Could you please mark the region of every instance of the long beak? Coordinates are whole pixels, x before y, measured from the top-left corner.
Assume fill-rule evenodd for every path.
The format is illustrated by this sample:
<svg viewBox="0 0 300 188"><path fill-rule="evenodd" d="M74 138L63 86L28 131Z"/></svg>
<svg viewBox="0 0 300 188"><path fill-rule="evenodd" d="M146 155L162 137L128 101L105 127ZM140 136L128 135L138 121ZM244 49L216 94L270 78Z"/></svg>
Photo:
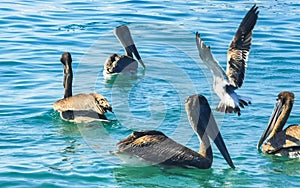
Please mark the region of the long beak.
<svg viewBox="0 0 300 188"><path fill-rule="evenodd" d="M209 123L206 130L207 135L212 139L219 150L228 164L231 168L235 168L235 167L230 156L226 146L219 130L214 118L212 114L211 113Z"/></svg>
<svg viewBox="0 0 300 188"><path fill-rule="evenodd" d="M279 99L277 102L272 114L268 123L267 127L261 137L258 143L257 148L258 149L260 148L263 143L271 133L273 130L277 121L279 116L280 116L281 113L283 108L283 104L281 100Z"/></svg>
<svg viewBox="0 0 300 188"><path fill-rule="evenodd" d="M145 65L142 60L131 36L129 29L126 25L122 25L115 28L114 33L121 43L123 47L124 47L126 51L126 55L133 57L133 54L141 65L142 65L143 69L145 69Z"/></svg>

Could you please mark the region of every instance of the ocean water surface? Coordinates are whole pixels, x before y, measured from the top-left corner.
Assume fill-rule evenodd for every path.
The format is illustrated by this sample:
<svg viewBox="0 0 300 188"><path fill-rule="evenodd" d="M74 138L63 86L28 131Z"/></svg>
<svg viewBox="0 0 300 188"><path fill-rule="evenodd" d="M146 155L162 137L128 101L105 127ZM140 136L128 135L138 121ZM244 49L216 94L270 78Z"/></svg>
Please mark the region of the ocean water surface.
<svg viewBox="0 0 300 188"><path fill-rule="evenodd" d="M46 2L37 0L25 1L1 1L0 6L0 75L1 79L0 90L0 187L202 187L300 187L300 161L266 156L256 149L256 145L271 115L277 94L283 90L292 91L296 95L294 107L287 124L300 123L300 73L299 69L300 29L300 5L298 1L273 0L269 1L224 1L214 0L194 1L122 0L112 1L104 0L64 1L50 0ZM199 148L198 140L188 123L184 107L184 101L188 96L198 93L205 95L214 110L219 100L212 90L212 77L209 71L200 60L195 43L195 33L199 31L206 44L210 45L215 56L225 68L227 50L230 42L244 15L256 3L259 7L259 18L254 30L251 50L243 86L238 93L252 98L252 104L241 111L242 115L224 115L214 111L219 127L236 168L231 170L214 145L214 161L211 169L207 170L152 167L130 167L108 152L116 149L115 144L135 130L152 129L160 130L173 139L195 150ZM69 123L61 120L58 113L53 111L52 106L55 101L63 97L63 73L60 57L66 50L72 54L74 75L73 94L96 92L103 94L112 104L115 114L109 114L110 118L118 120L110 123L100 122L84 124ZM138 49L147 67L145 73L140 69L135 77L115 77L110 80L104 80L102 75L103 65L107 57L113 53L123 53L123 49L113 33L113 28L125 23L129 28Z"/></svg>

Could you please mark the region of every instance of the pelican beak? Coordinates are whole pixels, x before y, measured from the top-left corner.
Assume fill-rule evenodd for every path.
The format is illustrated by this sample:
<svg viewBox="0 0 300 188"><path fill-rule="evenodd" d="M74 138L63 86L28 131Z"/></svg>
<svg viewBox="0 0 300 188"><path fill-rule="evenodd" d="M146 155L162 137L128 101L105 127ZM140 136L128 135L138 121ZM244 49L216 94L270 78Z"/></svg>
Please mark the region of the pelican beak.
<svg viewBox="0 0 300 188"><path fill-rule="evenodd" d="M257 146L257 149L259 149L263 143L271 133L273 130L277 121L279 116L280 116L281 113L283 108L283 104L282 100L278 99L272 114L270 118L269 122L266 129L265 130L260 139Z"/></svg>
<svg viewBox="0 0 300 188"><path fill-rule="evenodd" d="M212 114L211 113L209 123L206 129L206 132L211 139L212 139L219 150L230 167L234 169L235 167L233 163L229 153L223 139L216 123L214 118Z"/></svg>
<svg viewBox="0 0 300 188"><path fill-rule="evenodd" d="M122 45L124 47L126 51L126 55L133 57L133 54L141 65L142 65L143 69L145 69L145 65L142 60L131 36L129 29L126 25L123 25L116 27L114 31L115 36L118 38Z"/></svg>
<svg viewBox="0 0 300 188"><path fill-rule="evenodd" d="M113 113L114 113L111 106L110 106L106 109L109 111Z"/></svg>

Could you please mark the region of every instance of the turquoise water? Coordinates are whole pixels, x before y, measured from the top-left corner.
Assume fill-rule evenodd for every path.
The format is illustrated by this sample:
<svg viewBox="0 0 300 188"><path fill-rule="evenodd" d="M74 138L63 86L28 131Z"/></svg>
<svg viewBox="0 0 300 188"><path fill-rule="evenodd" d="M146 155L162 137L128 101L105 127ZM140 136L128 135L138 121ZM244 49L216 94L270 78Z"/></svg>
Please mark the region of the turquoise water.
<svg viewBox="0 0 300 188"><path fill-rule="evenodd" d="M297 1L204 1L114 1L63 1L51 0L47 2L35 0L14 2L0 2L0 44L1 48L0 65L1 82L0 87L0 187L184 187L299 187L300 169L299 160L289 160L266 156L256 150L256 145L268 121L274 106L277 94L283 90L294 91L296 98L294 108L287 124L299 123L300 106L300 73L299 69L300 29L299 21L300 5ZM214 146L214 161L210 170L187 169L164 169L157 167L128 167L108 152L116 149L115 144L134 130L147 129L156 129L162 131L171 138L197 151L199 143L188 123L183 105L186 97L196 93L206 95L213 109L218 103L217 96L212 92L210 72L200 61L195 43L195 32L199 31L206 43L211 46L215 56L225 68L227 48L242 18L254 2L259 6L260 13L258 22L254 30L252 50L250 54L245 81L238 93L252 98L252 105L242 110L242 115L225 115L214 112L223 136L236 168L231 170ZM57 113L52 110L52 103L63 97L61 54L64 50L73 54L74 82L74 94L83 92L87 93L95 91L106 96L113 106L116 115L109 114L111 118L119 120L112 123L75 124L62 121ZM118 77L113 80L105 81L102 76L103 65L108 55L115 52L123 52L122 47L113 34L113 28L121 24L128 25L141 55L147 67L145 74L140 70L135 78Z"/></svg>

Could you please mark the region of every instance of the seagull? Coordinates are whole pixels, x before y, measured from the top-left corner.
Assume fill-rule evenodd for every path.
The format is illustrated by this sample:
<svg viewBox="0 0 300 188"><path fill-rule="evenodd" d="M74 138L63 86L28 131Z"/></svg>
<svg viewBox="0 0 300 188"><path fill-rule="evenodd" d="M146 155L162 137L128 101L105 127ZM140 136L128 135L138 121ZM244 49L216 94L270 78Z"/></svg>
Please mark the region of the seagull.
<svg viewBox="0 0 300 188"><path fill-rule="evenodd" d="M217 60L213 56L210 47L205 45L198 32L196 34L196 42L200 57L203 62L211 71L213 75L214 80L213 87L215 92L220 99L220 102L216 109L218 112L229 113L236 113L241 116L240 107L243 108L249 104L251 104L251 98L239 95L234 91L242 86L245 75L245 70L247 66L247 62L251 45L252 36L252 32L258 18L258 8L255 4L248 12L245 16L240 25L233 39L230 44L227 55L227 67L226 73Z"/></svg>

